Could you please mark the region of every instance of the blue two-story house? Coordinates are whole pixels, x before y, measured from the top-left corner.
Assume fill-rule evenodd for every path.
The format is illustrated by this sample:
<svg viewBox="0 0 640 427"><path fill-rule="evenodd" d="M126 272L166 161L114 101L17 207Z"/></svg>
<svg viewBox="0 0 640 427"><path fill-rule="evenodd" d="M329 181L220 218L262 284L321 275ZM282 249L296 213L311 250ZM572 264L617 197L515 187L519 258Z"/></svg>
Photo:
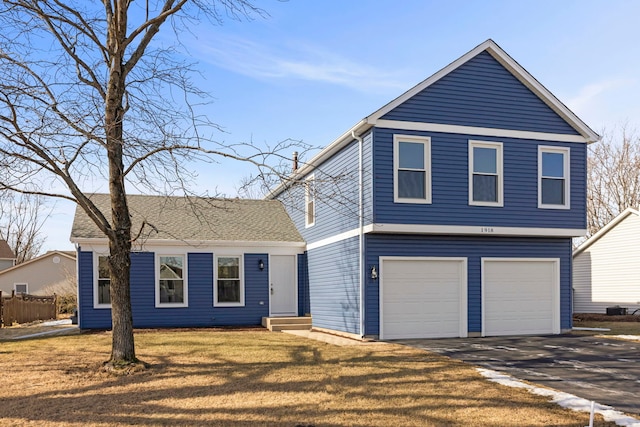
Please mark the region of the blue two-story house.
<svg viewBox="0 0 640 427"><path fill-rule="evenodd" d="M272 191L268 198L281 200L305 241L310 310L314 328L385 339L535 334L557 334L571 328L571 239L586 232L586 177L587 145L601 138L494 42L488 40L359 122L294 172L292 180Z"/></svg>
<svg viewBox="0 0 640 427"><path fill-rule="evenodd" d="M143 196L128 197L135 230L145 230L134 242L131 269L131 294L134 327L182 327L260 324L263 317L299 316L311 313L314 328L360 337L370 336L388 339L560 333L571 328L571 238L586 233L586 173L587 145L600 137L490 39L354 125L299 169L263 201ZM77 210L71 237L78 250L79 324L83 329L111 327L107 240L83 212ZM107 213L109 197L95 194L91 199Z"/></svg>

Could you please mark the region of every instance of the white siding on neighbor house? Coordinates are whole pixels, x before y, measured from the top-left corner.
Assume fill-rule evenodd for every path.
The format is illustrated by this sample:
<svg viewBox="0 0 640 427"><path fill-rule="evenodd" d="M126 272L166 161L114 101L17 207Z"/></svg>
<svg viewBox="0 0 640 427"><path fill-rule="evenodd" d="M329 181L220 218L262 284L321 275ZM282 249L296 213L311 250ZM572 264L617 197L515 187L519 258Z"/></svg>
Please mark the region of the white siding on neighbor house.
<svg viewBox="0 0 640 427"><path fill-rule="evenodd" d="M640 216L631 213L590 246L576 256L573 261L573 279L574 301L573 309L575 313L605 313L607 307L618 305L633 310L640 308Z"/></svg>
<svg viewBox="0 0 640 427"><path fill-rule="evenodd" d="M0 289L4 295L10 295L15 283L22 283L28 285L28 293L38 295L42 295L54 293L62 293L75 290L76 270L76 260L60 254L52 253L19 265L1 272L0 277Z"/></svg>

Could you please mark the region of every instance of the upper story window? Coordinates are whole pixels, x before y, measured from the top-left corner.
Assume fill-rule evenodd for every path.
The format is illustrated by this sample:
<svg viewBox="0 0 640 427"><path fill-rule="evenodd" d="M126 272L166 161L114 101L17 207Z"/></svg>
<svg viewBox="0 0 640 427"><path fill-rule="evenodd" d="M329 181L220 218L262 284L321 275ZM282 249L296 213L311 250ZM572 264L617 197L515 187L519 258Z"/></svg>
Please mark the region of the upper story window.
<svg viewBox="0 0 640 427"><path fill-rule="evenodd" d="M96 278L94 290L95 295L94 300L94 306L110 306L110 274L108 266L108 257L100 255L97 258L97 265Z"/></svg>
<svg viewBox="0 0 640 427"><path fill-rule="evenodd" d="M187 287L185 263L185 255L159 255L157 259L156 301L156 307L187 307Z"/></svg>
<svg viewBox="0 0 640 427"><path fill-rule="evenodd" d="M306 179L304 184L305 192L305 227L312 227L315 223L315 217L316 216L315 209L315 201L316 197L315 190L316 192L314 176L312 175Z"/></svg>
<svg viewBox="0 0 640 427"><path fill-rule="evenodd" d="M538 153L538 173L539 177L538 188L538 208L565 209L570 209L569 157L569 148L540 146Z"/></svg>
<svg viewBox="0 0 640 427"><path fill-rule="evenodd" d="M469 141L469 204L483 206L503 206L503 148L502 143L477 141Z"/></svg>
<svg viewBox="0 0 640 427"><path fill-rule="evenodd" d="M431 203L431 162L430 137L423 137L399 135L394 135L394 202L405 203Z"/></svg>
<svg viewBox="0 0 640 427"><path fill-rule="evenodd" d="M218 256L216 259L216 282L214 292L214 306L244 306L244 285L242 275L242 256Z"/></svg>

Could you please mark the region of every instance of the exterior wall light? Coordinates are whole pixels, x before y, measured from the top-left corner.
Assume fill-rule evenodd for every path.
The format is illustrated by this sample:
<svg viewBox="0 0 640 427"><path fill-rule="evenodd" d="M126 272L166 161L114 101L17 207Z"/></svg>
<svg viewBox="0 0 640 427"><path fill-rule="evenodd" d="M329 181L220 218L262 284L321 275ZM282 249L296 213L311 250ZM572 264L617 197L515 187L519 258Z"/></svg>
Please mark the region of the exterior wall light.
<svg viewBox="0 0 640 427"><path fill-rule="evenodd" d="M258 266L261 271L264 270L264 263L262 259L260 259L258 263Z"/></svg>
<svg viewBox="0 0 640 427"><path fill-rule="evenodd" d="M378 274L375 266L372 266L371 269L371 279L376 280L378 278Z"/></svg>

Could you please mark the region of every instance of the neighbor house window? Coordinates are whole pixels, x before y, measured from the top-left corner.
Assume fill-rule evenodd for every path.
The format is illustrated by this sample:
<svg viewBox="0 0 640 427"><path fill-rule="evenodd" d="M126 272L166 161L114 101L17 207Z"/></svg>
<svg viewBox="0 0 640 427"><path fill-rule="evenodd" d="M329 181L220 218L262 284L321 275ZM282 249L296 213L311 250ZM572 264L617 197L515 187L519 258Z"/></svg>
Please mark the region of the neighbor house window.
<svg viewBox="0 0 640 427"><path fill-rule="evenodd" d="M570 205L569 160L569 148L551 147L540 146L538 154L538 171L539 175L538 190L538 207L543 208L568 209Z"/></svg>
<svg viewBox="0 0 640 427"><path fill-rule="evenodd" d="M15 283L14 285L14 289L16 294L27 294L28 292L28 284L26 283Z"/></svg>
<svg viewBox="0 0 640 427"><path fill-rule="evenodd" d="M316 190L314 176L312 175L306 179L304 184L305 192L305 226L308 227L313 226L315 223Z"/></svg>
<svg viewBox="0 0 640 427"><path fill-rule="evenodd" d="M186 280L185 255L159 255L157 258L157 281L156 306L163 307L183 307L187 305L187 285Z"/></svg>
<svg viewBox="0 0 640 427"><path fill-rule="evenodd" d="M244 306L244 287L242 275L242 256L218 256L216 259L216 279L214 293L214 306Z"/></svg>
<svg viewBox="0 0 640 427"><path fill-rule="evenodd" d="M97 290L96 288L97 297L95 303L96 306L105 305L107 306L110 305L110 274L108 264L108 256L97 256Z"/></svg>
<svg viewBox="0 0 640 427"><path fill-rule="evenodd" d="M469 141L469 204L483 206L503 206L503 152L502 143L475 141Z"/></svg>
<svg viewBox="0 0 640 427"><path fill-rule="evenodd" d="M394 202L403 203L431 203L431 168L430 137L422 137L398 135L394 135Z"/></svg>

